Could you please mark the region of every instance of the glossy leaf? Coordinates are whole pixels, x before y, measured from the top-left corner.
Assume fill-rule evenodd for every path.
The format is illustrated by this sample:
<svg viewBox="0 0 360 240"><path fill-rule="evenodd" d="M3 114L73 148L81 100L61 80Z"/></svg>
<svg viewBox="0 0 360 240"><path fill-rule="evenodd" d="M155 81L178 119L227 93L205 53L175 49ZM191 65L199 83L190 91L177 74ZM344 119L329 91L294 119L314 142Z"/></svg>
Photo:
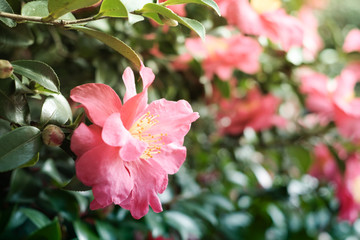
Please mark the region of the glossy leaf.
<svg viewBox="0 0 360 240"><path fill-rule="evenodd" d="M171 5L184 4L192 3L205 5L214 9L219 16L221 15L220 10L218 6L215 1L211 0L168 0L164 2L163 1L162 5L167 6Z"/></svg>
<svg viewBox="0 0 360 240"><path fill-rule="evenodd" d="M95 233L91 231L89 227L83 222L82 222L79 220L78 220L73 223L75 232L79 240L96 240L100 239L95 235Z"/></svg>
<svg viewBox="0 0 360 240"><path fill-rule="evenodd" d="M140 11L143 13L156 13L163 16L164 17L175 20L176 21L194 31L203 39L205 38L205 29L203 25L199 22L195 20L183 17L181 17L176 14L171 10L161 5L152 3L147 3Z"/></svg>
<svg viewBox="0 0 360 240"><path fill-rule="evenodd" d="M72 112L70 106L68 102L63 95L59 94L54 94L48 97L47 97L43 105L41 114L40 119L40 123L44 125L45 125L49 123L60 124L64 124L70 120L71 123L72 119Z"/></svg>
<svg viewBox="0 0 360 240"><path fill-rule="evenodd" d="M119 53L128 59L133 63L134 63L137 68L140 69L141 63L141 61L139 57L133 49L129 46L117 38L102 32L89 28L77 26L76 27L72 27L70 28L75 29L84 33L101 41L108 46L112 48Z"/></svg>
<svg viewBox="0 0 360 240"><path fill-rule="evenodd" d="M52 68L48 65L44 63L39 61L29 60L20 60L18 61L13 61L12 64L14 68L14 73L16 73L24 76L36 82L47 89L48 89L55 92L59 92L60 87L60 83L58 78L56 74Z"/></svg>
<svg viewBox="0 0 360 240"><path fill-rule="evenodd" d="M0 0L0 11L10 13L14 13L11 7L6 0ZM0 21L1 21L9 27L15 27L17 25L15 21L11 19L3 17L0 17Z"/></svg>
<svg viewBox="0 0 360 240"><path fill-rule="evenodd" d="M123 3L119 0L103 0L103 1L100 8L99 15L103 16L116 17L128 17L128 12L126 8Z"/></svg>
<svg viewBox="0 0 360 240"><path fill-rule="evenodd" d="M89 187L85 185L75 176L63 187L64 190L75 191L86 191L91 190L91 187Z"/></svg>
<svg viewBox="0 0 360 240"><path fill-rule="evenodd" d="M65 14L78 9L88 7L98 2L100 0L49 0L48 3L48 9L50 13L49 16L44 19L46 21L56 19L64 15Z"/></svg>
<svg viewBox="0 0 360 240"><path fill-rule="evenodd" d="M25 16L32 16L45 17L49 15L48 4L48 2L46 1L31 1L33 2L29 2L24 5L21 10L21 14ZM75 18L72 13L67 13L61 17L60 18L60 19L69 20L75 20Z"/></svg>
<svg viewBox="0 0 360 240"><path fill-rule="evenodd" d="M40 153L37 153L31 160L24 164L18 167L20 168L31 167L33 166L39 161Z"/></svg>
<svg viewBox="0 0 360 240"><path fill-rule="evenodd" d="M61 240L61 231L59 222L57 218L55 218L51 223L38 230L29 236L28 240L49 239L56 240Z"/></svg>
<svg viewBox="0 0 360 240"><path fill-rule="evenodd" d="M28 208L21 208L20 211L25 215L33 222L36 227L41 228L42 228L51 223L51 221L42 213L41 212L34 209Z"/></svg>
<svg viewBox="0 0 360 240"><path fill-rule="evenodd" d="M0 117L1 117L11 122L17 123L23 125L27 124L30 121L29 108L26 97L22 94L18 94L15 90L15 83L12 79L8 78L9 79L2 79L0 82Z"/></svg>
<svg viewBox="0 0 360 240"><path fill-rule="evenodd" d="M24 126L26 127L21 127L14 130L1 136L0 139L0 146L2 146L0 149L0 172L8 171L16 168L24 164L33 159L33 158L39 151L42 144L41 139L41 134L40 130L34 127L30 126Z"/></svg>

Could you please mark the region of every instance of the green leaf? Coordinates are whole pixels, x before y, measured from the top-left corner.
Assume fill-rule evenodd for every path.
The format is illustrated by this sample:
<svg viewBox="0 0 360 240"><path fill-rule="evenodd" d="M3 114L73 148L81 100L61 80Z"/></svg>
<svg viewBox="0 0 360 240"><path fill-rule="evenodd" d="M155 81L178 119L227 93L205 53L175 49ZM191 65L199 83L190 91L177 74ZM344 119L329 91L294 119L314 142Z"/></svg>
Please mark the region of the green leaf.
<svg viewBox="0 0 360 240"><path fill-rule="evenodd" d="M20 61L15 61L11 62L14 68L14 72L18 74L22 75L36 82L45 88L58 93L60 88L60 83L58 78L56 74L52 68L48 65L44 63L39 61L29 60L18 60Z"/></svg>
<svg viewBox="0 0 360 240"><path fill-rule="evenodd" d="M21 10L21 14L24 16L32 16L45 17L49 15L48 4L48 2L46 1L31 1L33 2L29 2L24 5ZM70 20L75 20L76 18L74 17L72 13L68 13L64 15L59 19Z"/></svg>
<svg viewBox="0 0 360 240"><path fill-rule="evenodd" d="M122 18L128 17L128 12L126 8L123 3L119 0L103 0L103 1L100 8L99 15L103 16L116 17L124 17Z"/></svg>
<svg viewBox="0 0 360 240"><path fill-rule="evenodd" d="M302 173L307 173L312 162L312 159L310 153L307 149L302 146L298 145L294 145L286 148L286 151L290 159L298 168Z"/></svg>
<svg viewBox="0 0 360 240"><path fill-rule="evenodd" d="M18 167L20 168L31 167L35 165L39 160L40 153L37 153L31 160L24 164Z"/></svg>
<svg viewBox="0 0 360 240"><path fill-rule="evenodd" d="M218 6L215 1L211 0L168 0L160 4L165 6L172 5L185 4L192 3L205 5L215 10L218 15L221 16L220 10Z"/></svg>
<svg viewBox="0 0 360 240"><path fill-rule="evenodd" d="M148 3L152 3L154 1L150 0L135 0L137 1L131 0L121 0L125 7L127 8L128 12L133 12L135 10L141 9L144 5Z"/></svg>
<svg viewBox="0 0 360 240"><path fill-rule="evenodd" d="M181 17L176 14L171 10L161 5L156 4L152 3L148 3L140 10L139 11L143 13L156 13L166 18L172 19L176 21L194 31L203 39L205 38L205 29L203 25L199 22L195 20L182 17Z"/></svg>
<svg viewBox="0 0 360 240"><path fill-rule="evenodd" d="M27 240L50 239L55 240L61 240L61 231L59 222L57 218L55 218L51 223L38 230L32 234L31 234Z"/></svg>
<svg viewBox="0 0 360 240"><path fill-rule="evenodd" d="M1 49L5 49L7 47L26 47L32 45L34 42L34 37L32 33L27 26L23 24L17 25L18 26L11 29L7 27L2 24L0 24L0 47Z"/></svg>
<svg viewBox="0 0 360 240"><path fill-rule="evenodd" d="M71 123L72 119L72 112L70 106L68 102L63 95L59 94L54 94L48 97L47 97L43 105L41 114L40 118L40 122L43 126L49 123L60 124L64 124L70 120Z"/></svg>
<svg viewBox="0 0 360 240"><path fill-rule="evenodd" d="M0 11L10 13L14 13L11 7L6 0L0 0ZM14 27L18 24L15 23L17 22L12 19L7 18L3 17L0 17L0 21L1 21L9 27Z"/></svg>
<svg viewBox="0 0 360 240"><path fill-rule="evenodd" d="M42 213L34 209L28 208L21 208L20 211L30 219L34 224L37 228L42 228L51 223L51 221Z"/></svg>
<svg viewBox="0 0 360 240"><path fill-rule="evenodd" d="M72 191L86 191L91 190L91 187L89 187L85 185L75 176L61 189Z"/></svg>
<svg viewBox="0 0 360 240"><path fill-rule="evenodd" d="M184 214L184 213L176 211L168 211L164 213L165 219L165 220L168 224L179 232L183 240L184 239L189 239L191 235L191 237L199 238L201 237L201 233L199 225L194 220L194 219L189 216Z"/></svg>
<svg viewBox="0 0 360 240"><path fill-rule="evenodd" d="M77 236L79 240L96 240L100 239L95 235L95 233L91 231L87 225L79 220L78 220L74 222L74 229Z"/></svg>
<svg viewBox="0 0 360 240"><path fill-rule="evenodd" d="M0 139L0 172L8 171L16 168L24 164L33 159L33 158L39 151L42 144L41 139L41 134L40 130L34 127L30 126L24 126L26 127L21 127L14 130L1 136Z"/></svg>
<svg viewBox="0 0 360 240"><path fill-rule="evenodd" d="M137 68L140 69L141 65L141 61L139 57L133 49L119 39L105 33L89 28L78 26L73 26L71 28L82 32L101 41L105 44L112 48L119 53L128 59L133 63L134 63Z"/></svg>
<svg viewBox="0 0 360 240"><path fill-rule="evenodd" d="M26 97L22 94L18 94L15 90L15 83L12 79L9 78L5 79L1 79L0 84L0 116L8 121L18 123L23 125L27 124L30 120L29 108Z"/></svg>
<svg viewBox="0 0 360 240"><path fill-rule="evenodd" d="M44 21L48 21L59 18L65 14L77 9L89 7L94 4L98 2L100 0L49 0L48 3L48 9L50 13L44 20Z"/></svg>

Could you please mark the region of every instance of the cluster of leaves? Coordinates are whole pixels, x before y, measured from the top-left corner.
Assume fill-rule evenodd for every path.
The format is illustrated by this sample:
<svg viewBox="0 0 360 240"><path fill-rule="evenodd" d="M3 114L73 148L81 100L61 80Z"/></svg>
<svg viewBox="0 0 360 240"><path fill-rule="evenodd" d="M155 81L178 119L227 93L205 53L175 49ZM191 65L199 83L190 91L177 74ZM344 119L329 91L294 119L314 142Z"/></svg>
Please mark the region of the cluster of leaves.
<svg viewBox="0 0 360 240"><path fill-rule="evenodd" d="M33 20L15 20L0 16L0 58L9 59L14 67L13 78L0 79L0 195L0 239L154 239L158 237L177 239L310 239L325 238L342 239L360 234L358 221L352 226L345 222L339 223L336 216L338 205L331 187L321 184L306 174L312 162L311 143L324 134L333 131L332 126L312 132L297 131L290 133L275 129L258 134L250 130L236 138L216 136L212 109L206 103L206 93L210 83L198 80L203 73L199 61L191 61L189 70L184 72L173 71L168 62L183 50L185 36L189 34L188 30L180 27L170 28L166 34L161 27L153 25L148 19L162 25L175 25L179 23L192 30L201 37L205 37L205 31L215 33L221 30L226 21L217 17L218 9L212 0L169 0L161 4L148 0L135 1L113 0L81 0L77 1L63 0L35 1L0 0L0 11L18 14ZM187 99L201 116L187 137L185 144L188 148L187 161L178 173L169 179L169 187L161 197L165 212L156 214L151 211L141 220L133 220L128 211L116 206L91 212L88 208L92 195L86 188L74 179L74 162L69 151L69 134L84 118L77 112L73 121L73 106L66 101L71 88L86 82L99 82L111 85L120 95L124 93L124 86L119 81L121 73L130 62L137 68L141 65L140 55L145 65L151 67L156 74L155 87L149 90L149 98ZM264 92L276 89L284 98L295 99L302 109L303 96L296 97L299 91L289 72L296 67L291 61L269 46L261 59L264 71L257 76L258 83ZM335 3L333 9L321 15L324 19L320 29L326 41L326 50L316 62L318 68L336 75L341 67L341 61L330 63L326 54L340 44L337 40L346 24L356 24L357 18L351 19L349 8L339 8ZM58 125L68 136L61 149L43 146L40 133L50 123ZM180 17L165 6L193 2L185 7L189 18ZM214 82L225 97L229 95L231 85L218 79ZM237 71L236 76L242 84L239 89L246 92L249 76ZM296 10L302 1L289 1L289 8ZM156 46L164 57L155 57L151 52ZM329 22L335 15L338 24ZM354 1L348 0L350 6L354 6Z"/></svg>

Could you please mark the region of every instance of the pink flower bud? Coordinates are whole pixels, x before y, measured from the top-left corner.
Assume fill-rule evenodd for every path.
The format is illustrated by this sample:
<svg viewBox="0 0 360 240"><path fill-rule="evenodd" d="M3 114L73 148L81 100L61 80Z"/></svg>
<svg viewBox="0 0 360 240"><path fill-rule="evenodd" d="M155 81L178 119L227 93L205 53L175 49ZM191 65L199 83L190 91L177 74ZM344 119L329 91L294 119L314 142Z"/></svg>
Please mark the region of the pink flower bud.
<svg viewBox="0 0 360 240"><path fill-rule="evenodd" d="M58 126L51 124L50 124L46 126L42 133L42 137L44 144L48 145L49 146L60 146L62 143L65 137L64 133L63 132Z"/></svg>
<svg viewBox="0 0 360 240"><path fill-rule="evenodd" d="M1 60L0 58L0 79L4 79L10 77L13 73L13 67L10 62L6 60Z"/></svg>

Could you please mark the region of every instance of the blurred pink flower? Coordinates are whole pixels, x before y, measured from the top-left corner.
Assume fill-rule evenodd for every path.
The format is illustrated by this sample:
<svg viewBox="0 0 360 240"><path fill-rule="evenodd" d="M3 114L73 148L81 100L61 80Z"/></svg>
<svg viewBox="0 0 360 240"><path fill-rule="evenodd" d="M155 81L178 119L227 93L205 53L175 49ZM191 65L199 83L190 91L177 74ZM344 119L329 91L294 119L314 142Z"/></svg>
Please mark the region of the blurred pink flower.
<svg viewBox="0 0 360 240"><path fill-rule="evenodd" d="M360 141L360 97L355 97L355 87L356 83L360 80L360 62L358 63L352 63L347 66L341 73L338 77L338 86L334 94L334 107L335 123L338 129L339 133L345 137L350 139L358 144Z"/></svg>
<svg viewBox="0 0 360 240"><path fill-rule="evenodd" d="M332 101L333 89L329 89L329 81L327 76L323 74L311 71L300 74L300 79L301 83L300 90L303 93L308 95L305 101L306 107L311 111L319 114L320 122L325 124L332 120L334 113Z"/></svg>
<svg viewBox="0 0 360 240"><path fill-rule="evenodd" d="M257 72L260 66L259 61L259 56L262 52L262 48L257 41L251 38L240 35L236 35L229 38L219 38L211 36L207 36L205 41L203 41L199 38L187 39L185 43L186 46L191 55L198 59L202 60L202 65L206 76L210 79L212 79L215 73L221 80L229 80L231 77L234 69L237 69L249 74L253 74Z"/></svg>
<svg viewBox="0 0 360 240"><path fill-rule="evenodd" d="M137 94L136 92L134 75L131 69L127 68L123 75L126 91L123 105L115 92L108 85L92 83L82 85L74 88L71 92L71 100L81 103L89 119L94 124L87 126L82 122L74 132L71 139L71 149L77 155L76 166L77 177L86 185L92 187L94 198L90 205L91 209L103 208L113 203L129 210L134 218L139 219L147 213L150 205L155 212L163 211L157 193L162 193L167 186L168 174L176 173L186 158L186 149L183 145L184 137L190 129L190 124L199 117L198 113L194 112L188 102L182 100L175 102L162 99L147 104L147 89L152 83L155 76L150 68L142 66L140 72L143 83L143 91Z"/></svg>
<svg viewBox="0 0 360 240"><path fill-rule="evenodd" d="M328 181L330 181L334 183L339 183L341 180L341 174L339 170L336 162L333 157L328 148L325 144L318 144L314 149L315 160L309 171L309 174L321 180Z"/></svg>
<svg viewBox="0 0 360 240"><path fill-rule="evenodd" d="M318 22L315 16L314 15L314 11L310 8L305 6L300 9L300 10L298 14L298 18L302 23L304 27L303 50L304 59L307 61L314 61L318 53L323 47L323 41L318 32Z"/></svg>
<svg viewBox="0 0 360 240"><path fill-rule="evenodd" d="M339 214L339 218L343 220L347 220L352 223L358 218L360 209L360 194L359 190L360 186L360 157L358 154L354 154L348 158L346 162L346 166L343 183L338 184L337 189L337 196L339 200L340 204Z"/></svg>
<svg viewBox="0 0 360 240"><path fill-rule="evenodd" d="M250 90L245 98L239 98L233 97L229 99L221 99L219 102L219 111L217 115L217 119L220 130L220 133L224 134L237 135L242 133L246 127L250 127L257 131L265 130L273 126L284 126L286 120L275 114L280 101L280 100L271 94L263 95L260 92L257 88L254 88Z"/></svg>
<svg viewBox="0 0 360 240"><path fill-rule="evenodd" d="M287 14L284 9L280 8L281 4L280 0L253 0L249 2L248 0L216 0L222 14L227 20L229 24L237 26L244 34L258 35L267 37L274 42L280 44L285 51L287 51L294 46L301 46L303 41L303 27L300 21L296 18Z"/></svg>
<svg viewBox="0 0 360 240"><path fill-rule="evenodd" d="M360 52L360 30L358 29L352 29L347 35L345 39L343 47L343 51L348 53L351 52Z"/></svg>

